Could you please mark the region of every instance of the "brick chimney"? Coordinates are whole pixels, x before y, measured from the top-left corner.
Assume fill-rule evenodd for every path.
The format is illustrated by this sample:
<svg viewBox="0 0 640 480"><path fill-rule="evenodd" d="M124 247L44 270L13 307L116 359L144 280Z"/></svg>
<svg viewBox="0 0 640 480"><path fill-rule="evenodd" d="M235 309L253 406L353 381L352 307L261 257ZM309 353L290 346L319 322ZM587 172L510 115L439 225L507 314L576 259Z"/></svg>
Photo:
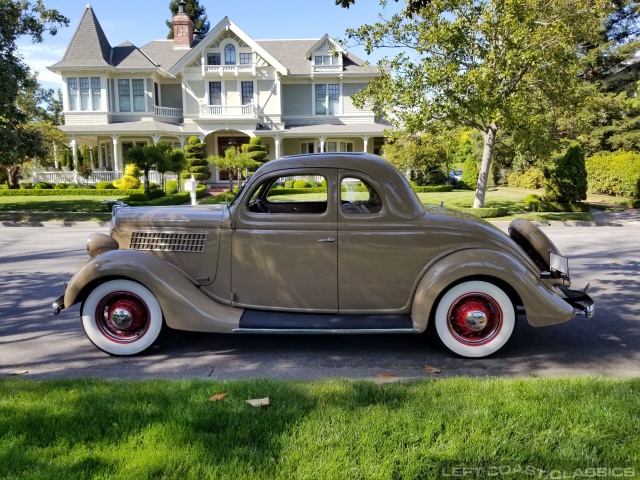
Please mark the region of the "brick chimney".
<svg viewBox="0 0 640 480"><path fill-rule="evenodd" d="M185 11L186 2L183 0L178 3L178 13L174 16L172 21L174 30L174 47L190 47L193 38L194 28L194 23L188 16Z"/></svg>

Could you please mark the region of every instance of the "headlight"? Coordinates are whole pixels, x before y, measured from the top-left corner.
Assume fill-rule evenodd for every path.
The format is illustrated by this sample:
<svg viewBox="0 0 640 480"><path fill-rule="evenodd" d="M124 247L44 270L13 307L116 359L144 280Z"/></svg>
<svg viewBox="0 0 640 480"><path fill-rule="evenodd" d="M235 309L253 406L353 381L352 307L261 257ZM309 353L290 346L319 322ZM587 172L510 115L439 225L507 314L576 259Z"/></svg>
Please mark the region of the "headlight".
<svg viewBox="0 0 640 480"><path fill-rule="evenodd" d="M95 233L90 235L86 243L87 252L89 256L94 257L99 255L108 251L115 250L119 248L118 242L110 236L102 233Z"/></svg>

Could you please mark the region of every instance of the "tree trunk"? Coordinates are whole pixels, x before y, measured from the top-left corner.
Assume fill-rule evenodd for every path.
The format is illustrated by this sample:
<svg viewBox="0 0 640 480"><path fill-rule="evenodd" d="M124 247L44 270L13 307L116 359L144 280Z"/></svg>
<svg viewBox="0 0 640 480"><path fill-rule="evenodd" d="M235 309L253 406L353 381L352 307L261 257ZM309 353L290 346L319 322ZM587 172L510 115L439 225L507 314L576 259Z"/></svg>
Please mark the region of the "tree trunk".
<svg viewBox="0 0 640 480"><path fill-rule="evenodd" d="M487 130L482 132L484 143L482 161L478 179L473 208L483 208L484 206L486 190L488 183L491 161L495 144L497 127L494 123L487 128Z"/></svg>
<svg viewBox="0 0 640 480"><path fill-rule="evenodd" d="M144 194L148 200L149 198L150 200L150 189L148 177L149 177L149 170L145 169L144 172Z"/></svg>

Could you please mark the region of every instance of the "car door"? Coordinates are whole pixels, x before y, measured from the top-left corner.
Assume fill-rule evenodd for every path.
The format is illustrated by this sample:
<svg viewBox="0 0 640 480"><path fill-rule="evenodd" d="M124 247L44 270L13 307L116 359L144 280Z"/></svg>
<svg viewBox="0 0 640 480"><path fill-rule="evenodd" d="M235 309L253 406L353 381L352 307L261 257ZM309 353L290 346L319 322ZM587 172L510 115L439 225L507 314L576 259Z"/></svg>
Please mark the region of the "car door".
<svg viewBox="0 0 640 480"><path fill-rule="evenodd" d="M339 313L405 313L409 307L412 289L424 264L415 257L424 257L428 246L423 231L411 228L410 223L396 217L390 208L382 186L364 173L339 170L340 192L339 196L340 206L338 214L338 255Z"/></svg>
<svg viewBox="0 0 640 480"><path fill-rule="evenodd" d="M231 260L233 304L247 308L298 311L337 312L338 307L337 284L337 248L336 201L337 169L308 168L282 171L268 175L254 183L254 187L243 196L243 200L235 209L232 226L232 256ZM290 185L297 181L315 184L307 193L290 194Z"/></svg>

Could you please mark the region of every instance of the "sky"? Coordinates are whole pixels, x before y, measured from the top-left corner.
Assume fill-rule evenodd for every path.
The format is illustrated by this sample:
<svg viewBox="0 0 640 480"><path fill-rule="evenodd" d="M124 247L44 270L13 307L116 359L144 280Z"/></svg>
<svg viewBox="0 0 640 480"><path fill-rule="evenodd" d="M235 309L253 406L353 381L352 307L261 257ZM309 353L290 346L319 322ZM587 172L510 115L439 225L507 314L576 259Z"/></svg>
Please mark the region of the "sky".
<svg viewBox="0 0 640 480"><path fill-rule="evenodd" d="M320 39L325 33L336 39L345 38L345 29L376 22L381 14L388 18L403 6L404 2L389 2L383 10L378 0L358 0L348 10L337 6L333 0L200 0L200 4L205 7L211 29L226 16L254 40L271 39ZM170 19L169 0L90 0L44 0L45 7L57 10L70 20L69 27L60 29L56 36L45 35L43 43L34 45L28 37L20 38L18 42L19 51L32 71L38 71L40 83L46 88L60 88L60 77L45 68L61 60L86 8L90 4L112 47L128 41L139 47L153 40L166 39L168 31L165 21ZM374 64L385 55L393 56L393 51L379 51L368 57L362 47L348 46L348 51Z"/></svg>

